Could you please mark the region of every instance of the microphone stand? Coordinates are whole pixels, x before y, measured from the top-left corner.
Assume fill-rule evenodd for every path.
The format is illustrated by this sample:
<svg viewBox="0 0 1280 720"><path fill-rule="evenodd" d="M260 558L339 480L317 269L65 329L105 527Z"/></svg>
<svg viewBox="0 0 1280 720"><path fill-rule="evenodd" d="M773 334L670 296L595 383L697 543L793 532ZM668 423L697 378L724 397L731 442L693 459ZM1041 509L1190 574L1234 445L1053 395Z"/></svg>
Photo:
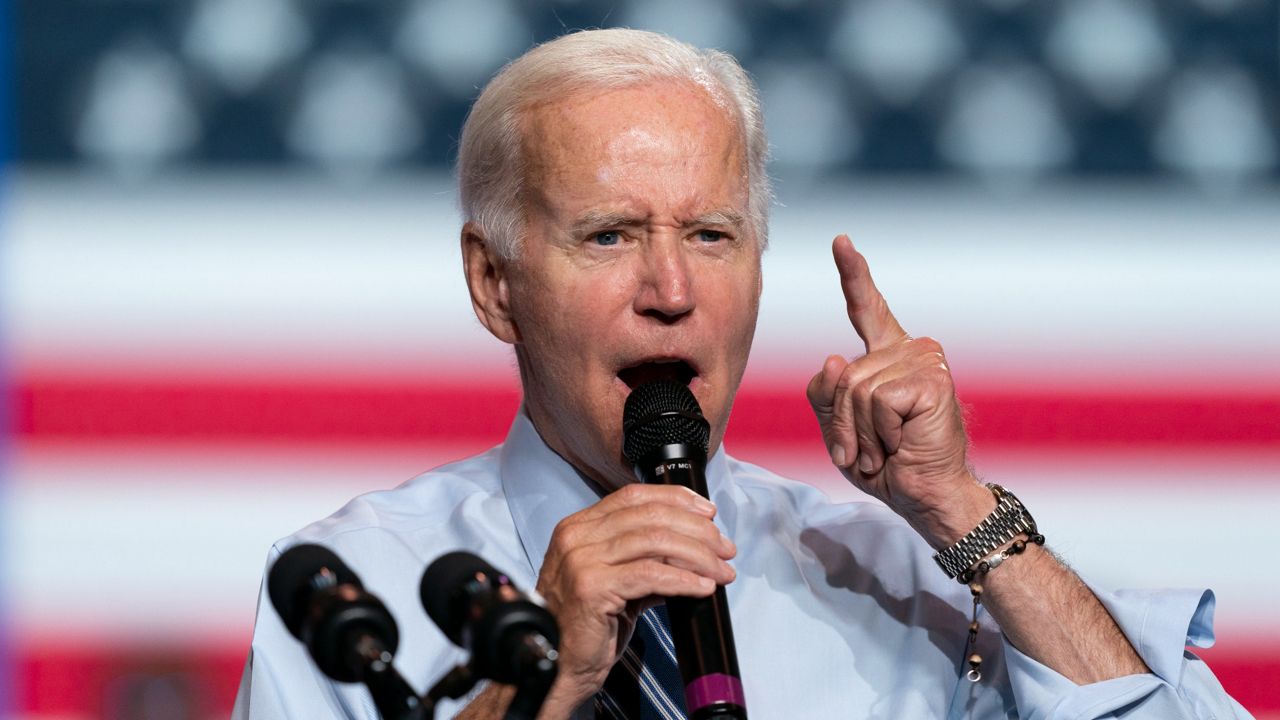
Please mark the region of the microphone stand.
<svg viewBox="0 0 1280 720"><path fill-rule="evenodd" d="M367 633L361 635L354 645L352 658L361 669L361 680L370 691L379 714L385 720L433 720L435 703L432 699L424 702L392 666L393 655L378 639Z"/></svg>
<svg viewBox="0 0 1280 720"><path fill-rule="evenodd" d="M504 720L535 720L556 677L558 669L557 663L558 657L557 651L542 634L529 634L524 637L515 651L515 656L521 660L520 665L526 669L517 685L517 691L506 713Z"/></svg>
<svg viewBox="0 0 1280 720"><path fill-rule="evenodd" d="M504 720L535 720L555 679L558 667L556 650L544 636L535 633L525 636L515 651L516 656L521 659L520 665L526 669L515 685L516 693L504 715ZM457 699L470 692L481 678L473 670L468 662L453 668L428 691L426 701L432 709L443 698Z"/></svg>
<svg viewBox="0 0 1280 720"><path fill-rule="evenodd" d="M468 664L460 664L452 669L433 686L428 692L426 698L433 708L442 698L456 699L462 697L474 687L478 679L472 672Z"/></svg>

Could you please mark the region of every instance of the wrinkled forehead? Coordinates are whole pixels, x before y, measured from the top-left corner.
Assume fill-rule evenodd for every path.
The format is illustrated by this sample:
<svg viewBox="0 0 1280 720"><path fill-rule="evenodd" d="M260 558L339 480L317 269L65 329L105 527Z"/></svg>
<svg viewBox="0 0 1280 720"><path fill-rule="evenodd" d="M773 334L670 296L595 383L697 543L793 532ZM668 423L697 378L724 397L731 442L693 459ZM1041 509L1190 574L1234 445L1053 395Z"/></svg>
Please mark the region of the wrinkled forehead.
<svg viewBox="0 0 1280 720"><path fill-rule="evenodd" d="M746 148L743 134L734 114L703 87L688 81L656 81L608 89L583 90L531 107L524 116L522 150L530 201L555 200L560 192L586 191L589 184L597 190L614 183L618 192L626 192L629 183L656 172L698 194L718 194L720 202L746 203Z"/></svg>
<svg viewBox="0 0 1280 720"><path fill-rule="evenodd" d="M606 83L596 79L584 79L573 76L557 78L526 94L518 112L526 119L551 107L622 91L655 98L682 93L695 96L719 111L723 119L737 127L745 142L745 131L739 111L727 89L714 76L699 68L689 76L663 76L619 78L614 82ZM536 140L525 134L525 141Z"/></svg>

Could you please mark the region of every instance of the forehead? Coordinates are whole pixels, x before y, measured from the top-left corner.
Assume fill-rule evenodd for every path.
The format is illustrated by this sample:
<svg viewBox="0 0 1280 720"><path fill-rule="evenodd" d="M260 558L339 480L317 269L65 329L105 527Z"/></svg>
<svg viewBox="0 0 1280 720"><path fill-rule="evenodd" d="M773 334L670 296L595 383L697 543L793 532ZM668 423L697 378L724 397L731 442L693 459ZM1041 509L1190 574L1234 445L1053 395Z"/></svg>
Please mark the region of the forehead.
<svg viewBox="0 0 1280 720"><path fill-rule="evenodd" d="M524 150L530 199L558 210L582 209L580 205L646 205L632 210L698 212L705 204L746 208L746 186L743 139L730 110L695 83L667 80L607 90L580 91L533 108L525 116Z"/></svg>

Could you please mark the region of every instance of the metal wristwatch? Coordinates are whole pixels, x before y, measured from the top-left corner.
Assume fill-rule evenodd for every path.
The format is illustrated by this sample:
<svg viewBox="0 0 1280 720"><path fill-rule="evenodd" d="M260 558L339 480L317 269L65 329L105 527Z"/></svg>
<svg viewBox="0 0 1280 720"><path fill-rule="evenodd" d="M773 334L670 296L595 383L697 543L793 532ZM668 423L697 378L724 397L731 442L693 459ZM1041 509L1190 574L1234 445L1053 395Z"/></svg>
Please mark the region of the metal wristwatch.
<svg viewBox="0 0 1280 720"><path fill-rule="evenodd" d="M987 482L986 487L991 490L997 501L997 507L972 530L953 545L935 554L933 558L948 577L953 579L1019 535L1025 533L1032 535L1037 534L1037 527L1034 519L1017 497L999 485Z"/></svg>

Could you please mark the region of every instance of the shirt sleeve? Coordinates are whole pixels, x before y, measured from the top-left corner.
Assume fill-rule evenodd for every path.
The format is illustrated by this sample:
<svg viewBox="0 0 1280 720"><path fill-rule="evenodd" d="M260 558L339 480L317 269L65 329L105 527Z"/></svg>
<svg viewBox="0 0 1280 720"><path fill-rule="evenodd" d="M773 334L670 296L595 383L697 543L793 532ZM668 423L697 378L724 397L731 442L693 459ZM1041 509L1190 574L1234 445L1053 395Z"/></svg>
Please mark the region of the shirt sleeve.
<svg viewBox="0 0 1280 720"><path fill-rule="evenodd" d="M1252 718L1250 714L1227 694L1205 663L1186 649L1187 645L1210 648L1214 640L1212 626L1215 598L1210 590L1121 591L1110 593L1093 590L1152 673L1126 676L1081 686L1023 654L1004 637L1005 661L1020 717L1029 720L1067 720L1105 718L1168 720L1187 718Z"/></svg>

